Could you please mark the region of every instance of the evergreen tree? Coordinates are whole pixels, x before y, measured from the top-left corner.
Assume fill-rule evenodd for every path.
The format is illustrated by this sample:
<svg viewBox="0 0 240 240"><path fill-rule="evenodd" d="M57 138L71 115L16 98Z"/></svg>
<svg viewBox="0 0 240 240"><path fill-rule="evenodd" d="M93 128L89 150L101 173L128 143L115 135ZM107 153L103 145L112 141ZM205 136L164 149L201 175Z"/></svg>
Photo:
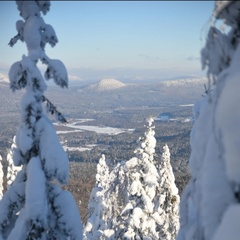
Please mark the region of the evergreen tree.
<svg viewBox="0 0 240 240"><path fill-rule="evenodd" d="M91 240L100 239L105 239L104 235L104 231L106 228L106 223L105 214L107 211L108 204L107 206L106 191L108 190L109 186L109 170L105 160L105 155L102 155L97 166L96 183L95 187L92 190L89 202L88 208L88 212L89 216L84 231L84 238L87 239Z"/></svg>
<svg viewBox="0 0 240 240"><path fill-rule="evenodd" d="M124 161L117 164L110 173L110 181L109 188L106 192L106 202L107 208L105 208L104 214L105 218L106 228L104 232L105 238L107 240L113 240L118 239L120 226L121 213L126 204L128 200L128 187L127 189L128 183L128 171L126 167L126 161L125 163Z"/></svg>
<svg viewBox="0 0 240 240"><path fill-rule="evenodd" d="M201 105L199 113L191 133L191 147L192 149L189 164L191 174L191 178L181 198L181 216L180 221L181 225L177 240L208 240L239 239L239 227L231 224L240 220L240 209L239 205L240 199L240 163L239 159L240 151L239 146L240 117L238 104L240 100L240 85L239 80L240 72L239 68L240 54L240 30L239 26L240 10L240 1L216 1L213 18L216 20L209 30L205 46L202 51L202 58L203 68L207 68L207 72L209 80L207 95L205 98L205 104ZM218 28L220 19L224 21L227 31Z"/></svg>
<svg viewBox="0 0 240 240"><path fill-rule="evenodd" d="M9 188L15 179L17 174L22 168L22 166L15 166L13 160L13 154L14 150L16 147L16 140L15 142L16 137L13 138L13 143L10 150L7 155L7 189Z"/></svg>
<svg viewBox="0 0 240 240"><path fill-rule="evenodd" d="M170 153L169 149L166 144L163 148L162 158L160 163L159 170L160 179L159 186L161 190L159 204L158 208L160 212L160 216L164 216L164 223L160 230L159 228L160 234L160 239L175 239L177 235L179 228L179 205L180 199L178 194L178 190L175 184L175 179L170 161ZM167 235L167 237L163 236Z"/></svg>
<svg viewBox="0 0 240 240"><path fill-rule="evenodd" d="M13 159L15 166L22 166L22 170L17 175L15 180L3 197L0 203L0 239L16 240L37 239L82 239L82 226L77 206L70 192L61 190L61 185L66 184L68 180L69 169L67 156L59 142L55 129L46 114L43 108L43 102L46 102L48 112L54 114L59 121L64 122L65 119L44 95L47 86L41 73L37 66L39 60L47 66L45 74L46 79L53 79L56 84L63 88L68 86L68 79L65 67L61 61L50 59L45 52L45 46L48 42L53 47L57 42L57 37L51 25L45 23L40 13L46 14L50 9L50 1L16 1L18 9L23 20L17 21L16 26L18 34L10 41L9 45L12 46L19 40L25 42L27 47L28 52L27 56L23 55L22 59L12 65L9 72L10 88L14 91L24 88L26 90L21 103L21 125L16 136L16 148L14 148Z"/></svg>
<svg viewBox="0 0 240 240"><path fill-rule="evenodd" d="M176 236L178 228L178 206L179 198L177 189L175 185L172 170L170 166L169 152L167 147L165 147L166 151L161 164L161 177L154 163L154 157L156 142L154 128L152 125L153 119L149 118L147 130L144 137L139 139L140 145L135 151L136 156L125 163L125 176L127 184L128 194L125 206L122 210L118 223L115 239L127 239L131 240L136 239L159 239L173 240Z"/></svg>
<svg viewBox="0 0 240 240"><path fill-rule="evenodd" d="M174 177L170 163L170 154L167 146L164 147L164 151L160 162L157 167L154 158L156 142L153 123L153 119L151 117L148 122L147 130L144 137L139 139L139 146L135 151L136 156L125 162L118 163L111 172L109 178L110 182L106 185L103 195L102 188L98 188L92 192L93 196L97 196L100 203L94 204L90 203L89 206L93 206L93 213L85 229L89 228L91 235L88 239L92 239L93 228L97 229L95 239L106 239L110 240L121 239L162 239L171 240L175 239L179 227L178 210L179 201L178 190L175 185L174 181ZM98 223L93 227L93 222ZM101 219L99 221L99 215L101 215Z"/></svg>

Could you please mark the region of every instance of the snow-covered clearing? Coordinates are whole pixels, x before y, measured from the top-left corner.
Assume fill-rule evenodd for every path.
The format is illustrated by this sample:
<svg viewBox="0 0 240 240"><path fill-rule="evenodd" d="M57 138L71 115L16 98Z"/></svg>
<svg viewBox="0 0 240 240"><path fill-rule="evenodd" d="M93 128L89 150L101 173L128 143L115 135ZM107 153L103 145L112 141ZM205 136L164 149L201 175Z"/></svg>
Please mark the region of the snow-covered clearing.
<svg viewBox="0 0 240 240"><path fill-rule="evenodd" d="M179 107L193 107L195 105L193 104L183 104L179 105Z"/></svg>
<svg viewBox="0 0 240 240"><path fill-rule="evenodd" d="M63 149L66 151L79 151L80 152L93 150L92 149L97 145L93 144L91 145L87 145L84 147L73 147L63 146Z"/></svg>
<svg viewBox="0 0 240 240"><path fill-rule="evenodd" d="M93 121L93 119L92 119L77 119L79 120L74 120L74 122L70 122L64 125L65 126L75 130L63 131L57 131L57 134L65 134L75 132L88 131L92 131L98 133L96 134L101 134L116 135L127 132L132 132L135 130L133 129L127 129L108 127L91 126L85 125L78 125L84 123L84 122ZM58 123L54 123L55 126L60 126L60 124Z"/></svg>
<svg viewBox="0 0 240 240"><path fill-rule="evenodd" d="M57 131L57 134L66 134L71 133L84 132L81 130L66 130L64 131Z"/></svg>

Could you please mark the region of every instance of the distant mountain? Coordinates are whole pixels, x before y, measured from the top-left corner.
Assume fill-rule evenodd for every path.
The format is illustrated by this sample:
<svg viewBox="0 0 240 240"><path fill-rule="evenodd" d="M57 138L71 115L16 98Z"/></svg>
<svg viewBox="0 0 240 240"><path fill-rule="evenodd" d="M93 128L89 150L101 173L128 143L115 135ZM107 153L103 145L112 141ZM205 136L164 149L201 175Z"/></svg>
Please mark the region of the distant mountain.
<svg viewBox="0 0 240 240"><path fill-rule="evenodd" d="M173 80L169 80L163 81L160 83L158 85L162 92L166 93L170 96L181 99L182 98L197 98L204 94L205 91L204 84L207 84L208 80L204 77L193 77L191 78L186 78Z"/></svg>
<svg viewBox="0 0 240 240"><path fill-rule="evenodd" d="M203 77L205 78L194 77L193 75L193 77L181 78L180 79L168 80L162 81L162 84L166 87L184 87L196 85L200 85L202 86L207 83L207 78Z"/></svg>
<svg viewBox="0 0 240 240"><path fill-rule="evenodd" d="M84 89L100 92L106 91L119 89L126 86L125 84L118 80L114 79L104 79L99 81L95 83L94 83L81 87L81 90L86 90Z"/></svg>
<svg viewBox="0 0 240 240"><path fill-rule="evenodd" d="M3 73L0 73L0 82L2 82L9 83L9 79L7 75Z"/></svg>
<svg viewBox="0 0 240 240"><path fill-rule="evenodd" d="M176 76L169 78L165 79L168 80L174 80L187 79L191 79L202 78L202 77L194 75L183 75L181 76Z"/></svg>

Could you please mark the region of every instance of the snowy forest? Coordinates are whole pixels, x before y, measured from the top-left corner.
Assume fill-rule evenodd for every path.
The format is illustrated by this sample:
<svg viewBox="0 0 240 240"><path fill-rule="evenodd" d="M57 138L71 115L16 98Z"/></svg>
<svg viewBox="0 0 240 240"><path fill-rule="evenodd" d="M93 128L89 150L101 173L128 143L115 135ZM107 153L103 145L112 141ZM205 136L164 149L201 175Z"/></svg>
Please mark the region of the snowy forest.
<svg viewBox="0 0 240 240"><path fill-rule="evenodd" d="M240 70L238 66L240 59L240 1L216 1L205 45L201 52L202 68L206 70L208 81L205 85L205 93L195 104L193 108L194 123L190 136L191 153L188 165L191 177L180 196L176 183L171 161L171 150L165 143L161 156L157 156L155 149L157 143L153 116L149 116L145 124L145 133L136 140L136 146L130 159L125 159L115 164L104 153L99 160L96 168L95 184L92 190L88 204L87 219L85 223L79 212L78 206L71 192L65 189L69 179L69 158L61 144L51 119L52 115L61 124L65 124L68 120L45 95L47 88L46 81L53 80L56 85L63 89L68 87L68 74L63 62L57 59L52 59L45 51L46 43L53 47L59 42L54 28L45 22L43 16L50 11L50 1L16 1L16 5L22 19L16 22L17 34L8 43L12 48L20 40L26 44L28 55L22 55L22 59L13 63L9 71L10 89L14 92L24 89L20 112L21 122L7 155L7 173L3 171L2 164L3 160L0 155L0 240L32 239L71 240L123 239L128 240L238 240L240 235L240 147L240 113L238 105L240 101ZM38 63L45 65L45 74L41 73Z"/></svg>

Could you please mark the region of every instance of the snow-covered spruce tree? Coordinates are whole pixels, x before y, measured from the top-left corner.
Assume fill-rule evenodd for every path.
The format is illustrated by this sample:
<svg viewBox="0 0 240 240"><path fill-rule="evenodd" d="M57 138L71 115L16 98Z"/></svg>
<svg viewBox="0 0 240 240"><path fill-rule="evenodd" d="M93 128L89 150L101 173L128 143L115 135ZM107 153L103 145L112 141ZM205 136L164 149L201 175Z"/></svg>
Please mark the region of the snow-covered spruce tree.
<svg viewBox="0 0 240 240"><path fill-rule="evenodd" d="M84 229L84 239L94 240L99 239L105 239L104 232L106 228L106 221L105 216L108 208L106 196L106 191L108 190L109 186L109 169L106 163L105 159L105 155L101 155L103 156L99 159L99 163L97 165L96 182L95 186L92 190L89 202L88 209L88 219L86 225Z"/></svg>
<svg viewBox="0 0 240 240"><path fill-rule="evenodd" d="M118 225L116 229L116 239L127 239L131 240L138 239L160 239L171 240L175 239L178 228L178 204L179 198L177 189L174 183L174 178L171 171L169 179L168 179L167 173L172 169L168 167L169 160L163 158L162 168L162 176L160 176L154 162L154 157L156 142L154 135L155 133L152 125L153 119L149 118L147 130L144 137L140 139L140 146L135 150L136 156L125 163L126 170L125 170L128 186L128 198L119 218ZM171 213L175 216L170 217Z"/></svg>
<svg viewBox="0 0 240 240"><path fill-rule="evenodd" d="M0 201L3 195L3 178L4 176L2 164L2 158L0 154Z"/></svg>
<svg viewBox="0 0 240 240"><path fill-rule="evenodd" d="M9 188L15 179L17 174L22 168L22 166L15 166L14 162L13 161L13 154L14 150L17 146L16 145L16 138L14 135L13 142L13 143L10 150L9 151L7 155L7 185L7 189Z"/></svg>
<svg viewBox="0 0 240 240"><path fill-rule="evenodd" d="M108 190L106 192L106 204L107 208L106 208L104 213L105 225L106 227L104 231L104 235L106 240L114 240L118 239L119 233L119 226L121 222L120 220L121 218L121 213L123 209L128 201L128 175L128 170L126 167L126 163L127 162L123 161L119 163L117 163L117 164L110 173L110 181Z"/></svg>
<svg viewBox="0 0 240 240"><path fill-rule="evenodd" d="M56 132L51 122L47 117L42 105L45 101L47 104L47 110L56 116L62 123L65 119L47 99L43 95L47 87L43 77L37 66L39 60L48 66L45 73L45 78L49 79L53 78L56 84L63 88L68 86L68 79L65 67L61 61L50 59L45 52L45 46L48 42L53 47L57 42L57 38L51 25L46 24L41 16L41 13L46 14L50 8L50 1L16 1L18 9L23 20L17 21L16 26L18 34L10 41L9 45L12 46L19 40L25 42L27 47L28 52L27 56L23 55L22 59L12 65L9 72L10 86L13 91L21 89L25 89L25 93L22 99L21 106L21 125L16 136L16 147L13 154L14 165L24 167L19 172L15 180L3 197L0 203L0 239L16 240L37 239L82 239L82 226L77 206L70 192L61 190L61 185L67 183L68 179L69 169L67 156L59 142Z"/></svg>
<svg viewBox="0 0 240 240"><path fill-rule="evenodd" d="M108 240L113 240L117 239L118 223L122 209L126 205L128 193L127 184L126 170L126 166L124 161L116 164L113 168L109 175L109 180L107 186L104 191L104 202L101 214L103 222L104 229L101 230L101 239Z"/></svg>
<svg viewBox="0 0 240 240"><path fill-rule="evenodd" d="M88 221L84 229L84 239L95 239L112 240L116 240L116 233L118 229L118 220L121 212L126 202L127 191L126 174L125 162L118 163L109 174L109 169L106 163L104 155L100 160L97 168L96 181L96 185L93 189L91 193L89 205L89 215Z"/></svg>
<svg viewBox="0 0 240 240"><path fill-rule="evenodd" d="M207 68L209 81L209 89L205 104L201 104L200 113L194 124L191 134L191 146L192 150L189 162L191 174L191 178L181 198L180 221L181 225L177 240L209 240L238 239L240 234L239 229L239 225L240 215L240 150L239 146L240 118L239 104L240 100L240 70L239 66L240 58L240 29L239 25L240 11L240 1L217 1L215 6L214 15L217 24L222 19L227 27L226 31L218 28L218 24L212 26L209 31L205 47L202 51L202 59L203 67Z"/></svg>
<svg viewBox="0 0 240 240"><path fill-rule="evenodd" d="M162 158L158 168L159 170L160 179L159 183L159 187L161 191L159 199L159 204L158 208L160 216L164 218L164 223L160 230L159 228L160 234L160 239L175 239L177 235L179 228L179 205L180 199L178 193L178 189L175 184L175 179L170 161L170 153L169 149L166 144L163 148ZM168 237L164 237L167 233Z"/></svg>

